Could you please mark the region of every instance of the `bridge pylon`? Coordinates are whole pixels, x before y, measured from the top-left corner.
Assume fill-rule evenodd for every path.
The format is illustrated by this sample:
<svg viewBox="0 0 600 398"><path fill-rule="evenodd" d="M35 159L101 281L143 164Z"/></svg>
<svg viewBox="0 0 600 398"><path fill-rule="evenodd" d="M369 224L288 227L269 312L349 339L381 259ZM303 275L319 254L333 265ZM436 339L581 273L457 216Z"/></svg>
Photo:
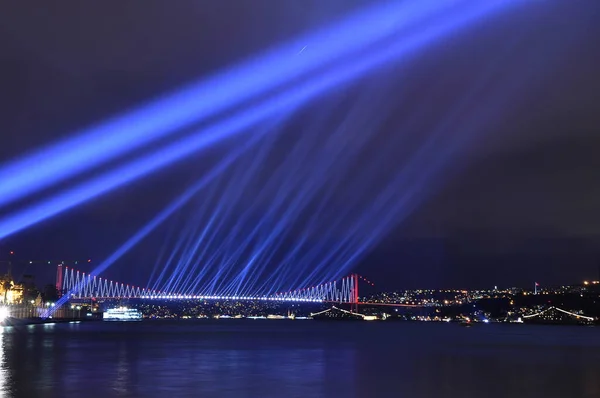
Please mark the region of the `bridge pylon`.
<svg viewBox="0 0 600 398"><path fill-rule="evenodd" d="M359 278L358 274L352 274L351 277L352 285L351 306L351 312L358 313L359 313L359 304L358 306L359 298L359 283L358 285Z"/></svg>
<svg viewBox="0 0 600 398"><path fill-rule="evenodd" d="M63 267L64 263L60 262L57 266L56 283L55 285L57 293L59 297L62 297L63 283Z"/></svg>

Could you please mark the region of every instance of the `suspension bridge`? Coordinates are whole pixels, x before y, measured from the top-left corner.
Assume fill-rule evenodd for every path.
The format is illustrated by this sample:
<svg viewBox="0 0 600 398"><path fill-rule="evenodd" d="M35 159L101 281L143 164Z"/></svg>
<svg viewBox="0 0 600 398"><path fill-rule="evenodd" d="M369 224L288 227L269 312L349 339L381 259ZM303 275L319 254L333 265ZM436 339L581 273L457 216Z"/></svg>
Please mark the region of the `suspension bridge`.
<svg viewBox="0 0 600 398"><path fill-rule="evenodd" d="M378 305L377 304L359 300L359 285L363 283L374 287L374 283L362 276L355 273L335 281L323 283L315 286L267 295L204 294L183 294L176 292L165 292L123 283L111 280L70 268L59 264L57 268L56 287L58 291L72 299L138 299L161 300L247 300L270 301L316 303L334 303L349 304L352 310L357 311L360 304ZM410 307L416 307L415 305L397 304L397 306Z"/></svg>
<svg viewBox="0 0 600 398"><path fill-rule="evenodd" d="M544 322L553 323L564 323L565 320L580 323L593 323L597 321L597 319L592 317L581 314L572 312L555 306L550 306L538 312L527 315L523 315L522 317L525 322L529 321L546 323Z"/></svg>

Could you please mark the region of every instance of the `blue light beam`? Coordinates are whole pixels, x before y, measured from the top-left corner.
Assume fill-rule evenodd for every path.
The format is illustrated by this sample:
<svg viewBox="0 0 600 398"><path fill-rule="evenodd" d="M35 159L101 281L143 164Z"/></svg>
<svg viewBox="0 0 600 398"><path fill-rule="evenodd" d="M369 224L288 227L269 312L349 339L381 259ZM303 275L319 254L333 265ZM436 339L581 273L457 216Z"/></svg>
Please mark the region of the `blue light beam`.
<svg viewBox="0 0 600 398"><path fill-rule="evenodd" d="M313 268L314 272L295 286L306 286L320 283L326 280L333 280L345 274L379 241L393 228L405 219L419 203L426 190L431 189L433 181L446 171L445 167L453 157L456 157L461 149L493 120L499 120L511 102L515 100L518 90L535 79L538 69L536 64L548 63L546 58L538 57L537 61L522 69L528 72L516 77L510 76L500 83L498 79L499 70L488 70L466 97L460 102L447 120L443 120L428 142L419 151L414 154L413 158L396 178L390 181L389 186L380 193L371 207L361 212L363 216L356 220L353 226L348 229L348 236L330 249L325 251L320 247L306 253L305 258L299 260L296 266ZM457 126L457 119L472 111L472 104L492 80L503 92L477 108L484 110L477 113L477 117L466 119L476 119L467 126ZM462 132L451 136L455 139L443 146L444 150L433 150L433 146L442 133L447 134L453 130ZM315 264L315 257L323 256L322 261ZM500 53L498 57L506 56L506 53ZM329 273L321 273L326 268Z"/></svg>
<svg viewBox="0 0 600 398"><path fill-rule="evenodd" d="M390 2L369 7L340 21L333 27L324 28L273 48L262 55L224 72L171 94L109 121L77 133L71 138L4 165L0 171L0 206L9 203L110 161L192 124L210 118L255 96L264 94L284 84L314 71L335 60L365 48L405 27L417 24L424 18L455 6L456 0L421 0L417 2ZM310 44L312 48L300 57L294 55L294 50Z"/></svg>
<svg viewBox="0 0 600 398"><path fill-rule="evenodd" d="M462 16L464 17L465 14L463 12ZM223 267L223 269L227 268L228 267ZM440 26L445 26L443 24ZM496 5L498 5L497 3ZM489 4L488 3L488 5L489 5Z"/></svg>
<svg viewBox="0 0 600 398"><path fill-rule="evenodd" d="M337 171L355 155L356 148L369 141L369 134L363 134L350 142L354 147L339 144L351 127L367 132L371 129L375 129L377 122L382 123L380 119L372 121L364 115L366 110L379 90L375 87L371 96L367 94L354 105L343 122L328 137L326 143L319 143L316 139L322 135L322 122L319 117L299 134L299 139L291 152L286 154L284 163L275 170L261 191L262 193L238 220L221 246L235 242L235 248L231 251L219 247L215 251L228 253L223 263L218 266L219 270L210 284L213 290L238 291L242 283L247 280L249 275L259 272L281 243L288 226L305 207L310 200L327 181L326 175L333 173L336 165ZM225 288L226 278L233 270L230 264L238 262L246 255L246 251L253 242L260 242L254 249L242 271ZM275 195L275 200L271 201L267 211L249 232L243 232L243 239L238 230L244 230L244 225L251 223L251 216L259 211L259 203L268 201L266 194ZM318 175L310 174L304 167L310 163L313 169L318 171ZM316 147L322 156L316 160L310 154ZM222 194L223 199L228 197L234 193L226 191ZM191 290L191 287L183 286L182 291ZM329 114L328 110L323 110L322 117ZM262 266L255 267L259 259ZM271 220L277 220L273 226ZM263 254L268 259L260 258ZM220 285L215 285L220 278ZM304 183L304 187L297 186Z"/></svg>
<svg viewBox="0 0 600 398"><path fill-rule="evenodd" d="M337 71L323 74L308 83L303 84L247 110L238 115L204 129L137 161L73 188L46 201L33 206L6 218L0 222L0 239L116 188L122 185L181 159L224 139L240 133L245 129L264 119L281 112L292 109L330 89L352 80L381 65L401 57L406 57L412 52L492 12L501 10L522 1L489 0L469 9L460 9L452 15L448 16L429 29L422 29L415 35L368 56L361 57L356 63L341 66Z"/></svg>
<svg viewBox="0 0 600 398"><path fill-rule="evenodd" d="M90 275L99 275L147 236L193 197L231 165L234 161L246 151L258 142L263 135L261 134L256 134L253 139L248 141L243 145L229 155L167 206L157 215L139 230L113 253L90 272ZM83 281L58 300L55 306L48 309L43 317L48 318L54 311L67 302L73 292L82 287Z"/></svg>

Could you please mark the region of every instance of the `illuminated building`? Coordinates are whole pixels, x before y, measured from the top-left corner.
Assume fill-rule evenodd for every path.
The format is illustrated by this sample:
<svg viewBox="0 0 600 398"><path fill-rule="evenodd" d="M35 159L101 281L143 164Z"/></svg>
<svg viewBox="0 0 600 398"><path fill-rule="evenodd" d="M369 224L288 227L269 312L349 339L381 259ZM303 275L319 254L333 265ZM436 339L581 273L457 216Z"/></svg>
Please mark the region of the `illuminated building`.
<svg viewBox="0 0 600 398"><path fill-rule="evenodd" d="M24 292L24 288L22 284L15 284L15 283L10 274L5 274L0 280L0 303L5 304L19 304L23 302Z"/></svg>

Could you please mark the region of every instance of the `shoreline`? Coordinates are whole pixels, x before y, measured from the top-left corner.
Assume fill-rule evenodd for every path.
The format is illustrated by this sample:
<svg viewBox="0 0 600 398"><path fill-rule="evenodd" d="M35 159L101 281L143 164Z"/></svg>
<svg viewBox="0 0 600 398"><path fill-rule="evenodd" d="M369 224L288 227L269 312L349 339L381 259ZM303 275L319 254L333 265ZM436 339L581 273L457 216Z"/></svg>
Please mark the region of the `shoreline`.
<svg viewBox="0 0 600 398"><path fill-rule="evenodd" d="M100 321L103 319L77 318L62 319L58 319L26 318L8 318L0 322L0 326L5 327L14 327L34 325L51 324L62 323L83 322L96 321Z"/></svg>

